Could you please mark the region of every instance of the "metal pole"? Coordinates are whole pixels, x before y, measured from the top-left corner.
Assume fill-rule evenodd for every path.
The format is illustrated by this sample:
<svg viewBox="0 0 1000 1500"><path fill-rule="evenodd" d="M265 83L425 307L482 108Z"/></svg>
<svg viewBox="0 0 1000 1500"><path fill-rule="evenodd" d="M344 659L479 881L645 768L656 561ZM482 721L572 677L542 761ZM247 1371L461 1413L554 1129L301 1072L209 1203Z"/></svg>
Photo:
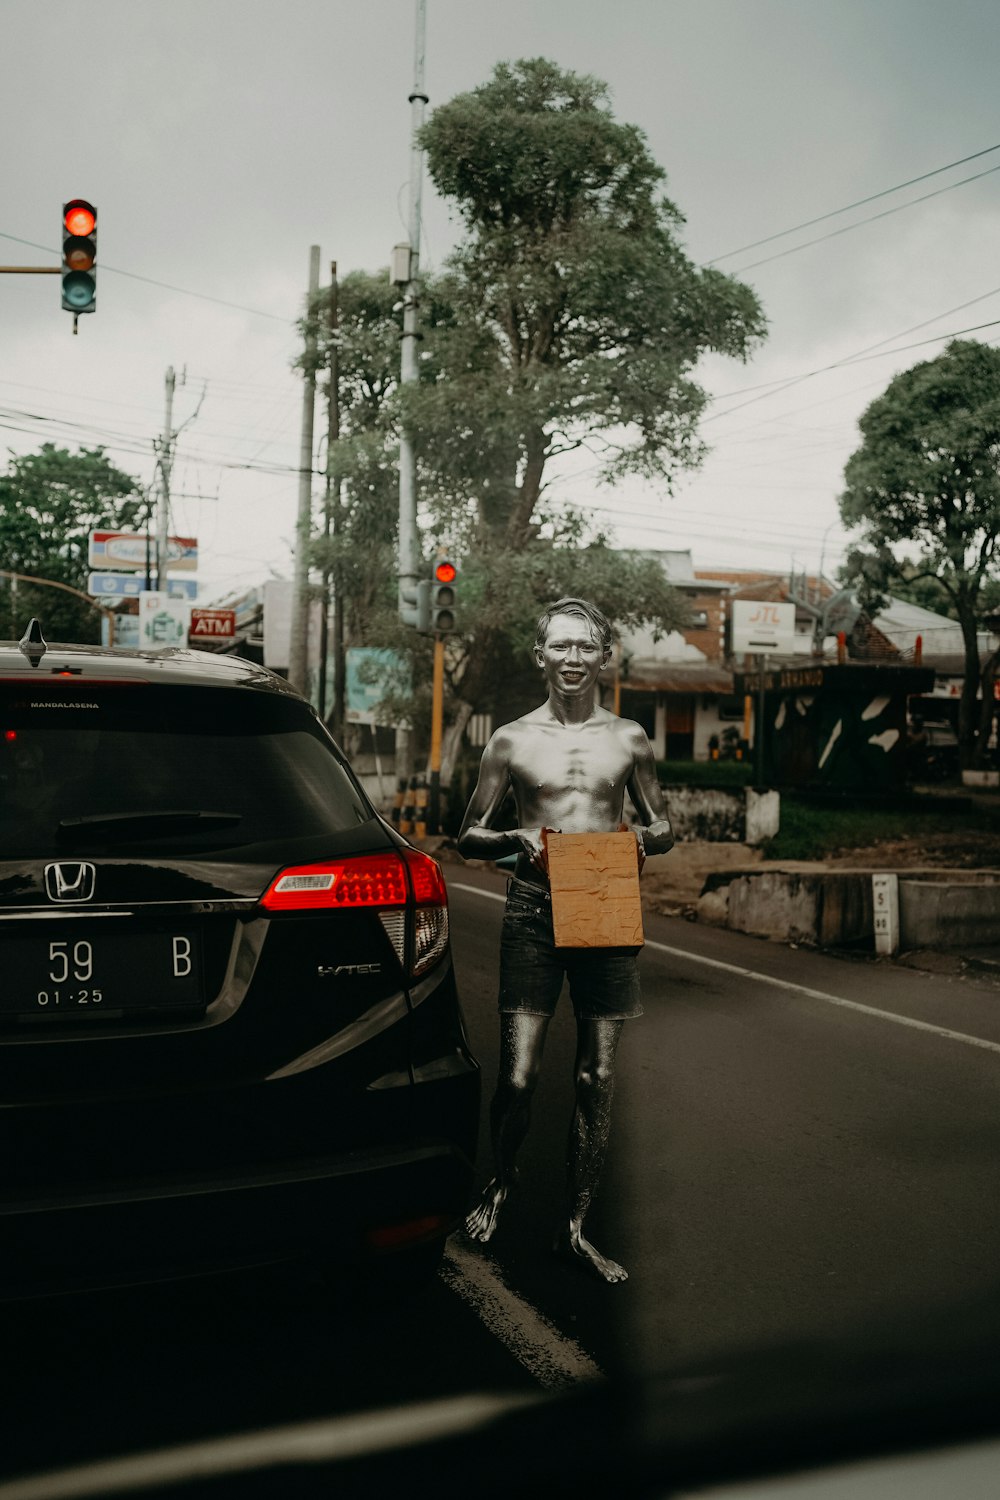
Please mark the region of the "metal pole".
<svg viewBox="0 0 1000 1500"><path fill-rule="evenodd" d="M416 0L414 67L413 87L409 97L411 108L411 143L408 229L410 250L409 279L404 289L403 330L401 345L401 383L405 385L418 379L418 331L419 271L423 153L418 138L428 100L424 87L425 55L426 0ZM398 558L400 590L414 587L418 579L417 511L415 476L415 460L412 436L404 427L400 441L399 468L399 525Z"/></svg>
<svg viewBox="0 0 1000 1500"><path fill-rule="evenodd" d="M167 586L170 478L171 473L173 433L172 428L172 410L175 385L175 373L173 367L168 367L165 378L166 400L164 430L160 448L161 490L159 500L157 523L157 590L165 590Z"/></svg>
<svg viewBox="0 0 1000 1500"><path fill-rule="evenodd" d="M764 727L765 699L764 678L765 656L759 653L756 658L758 674L758 693L754 751L755 751L755 780L758 788L763 788L764 784L765 748L764 743L765 734Z"/></svg>
<svg viewBox="0 0 1000 1500"><path fill-rule="evenodd" d="M309 621L308 598L308 553L311 536L313 440L315 396L315 371L316 337L311 331L307 331L305 347L306 361L300 453L300 474L296 537L290 649L288 679L301 692L306 692L308 673L308 627ZM319 285L320 246L315 245L310 248L309 283L306 305L307 330L312 329L311 319Z"/></svg>
<svg viewBox="0 0 1000 1500"><path fill-rule="evenodd" d="M333 726L335 737L340 741L344 733L345 713L345 651L343 569L338 554L333 573L332 655L333 659ZM339 291L336 262L331 262L330 343L330 401L328 443L328 469L340 436L339 390ZM328 494L330 522L335 543L341 539L343 527L341 480L337 478Z"/></svg>
<svg viewBox="0 0 1000 1500"><path fill-rule="evenodd" d="M433 669L431 744L429 764L429 832L436 835L440 830L440 777L443 719L444 645L443 639L439 634L435 639Z"/></svg>

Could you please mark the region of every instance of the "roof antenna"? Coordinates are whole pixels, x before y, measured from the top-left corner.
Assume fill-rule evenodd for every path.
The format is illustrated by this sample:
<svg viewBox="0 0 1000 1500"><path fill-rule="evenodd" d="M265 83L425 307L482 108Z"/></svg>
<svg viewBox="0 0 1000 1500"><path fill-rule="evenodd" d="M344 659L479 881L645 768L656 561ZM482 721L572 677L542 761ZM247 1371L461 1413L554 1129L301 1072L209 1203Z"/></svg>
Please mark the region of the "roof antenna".
<svg viewBox="0 0 1000 1500"><path fill-rule="evenodd" d="M28 659L33 667L38 665L47 648L47 644L43 637L40 622L33 616L29 621L24 634L18 644L20 650Z"/></svg>

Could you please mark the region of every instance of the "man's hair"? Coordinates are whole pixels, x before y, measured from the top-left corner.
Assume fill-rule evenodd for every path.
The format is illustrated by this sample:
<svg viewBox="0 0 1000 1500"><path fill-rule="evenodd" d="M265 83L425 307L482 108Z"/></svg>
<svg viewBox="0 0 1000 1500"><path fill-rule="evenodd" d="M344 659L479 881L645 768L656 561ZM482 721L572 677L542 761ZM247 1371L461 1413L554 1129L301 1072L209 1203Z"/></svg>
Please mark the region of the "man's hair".
<svg viewBox="0 0 1000 1500"><path fill-rule="evenodd" d="M603 653L609 652L612 647L612 630L608 619L594 604L578 598L566 597L551 604L540 616L537 624L535 646L540 649L544 644L549 625L553 617L560 614L576 615L586 620L595 632Z"/></svg>

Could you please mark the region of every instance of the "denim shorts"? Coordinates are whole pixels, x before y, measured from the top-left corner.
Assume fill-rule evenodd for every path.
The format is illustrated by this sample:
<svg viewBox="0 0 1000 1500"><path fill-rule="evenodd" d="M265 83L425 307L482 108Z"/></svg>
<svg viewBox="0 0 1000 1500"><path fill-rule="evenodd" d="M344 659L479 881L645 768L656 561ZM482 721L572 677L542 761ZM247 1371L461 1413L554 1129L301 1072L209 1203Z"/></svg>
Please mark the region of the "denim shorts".
<svg viewBox="0 0 1000 1500"><path fill-rule="evenodd" d="M570 994L576 1019L629 1019L642 1015L636 948L556 948L554 940L550 893L544 886L514 878L509 887L501 935L499 1007L501 1012L553 1016L565 976L569 981Z"/></svg>

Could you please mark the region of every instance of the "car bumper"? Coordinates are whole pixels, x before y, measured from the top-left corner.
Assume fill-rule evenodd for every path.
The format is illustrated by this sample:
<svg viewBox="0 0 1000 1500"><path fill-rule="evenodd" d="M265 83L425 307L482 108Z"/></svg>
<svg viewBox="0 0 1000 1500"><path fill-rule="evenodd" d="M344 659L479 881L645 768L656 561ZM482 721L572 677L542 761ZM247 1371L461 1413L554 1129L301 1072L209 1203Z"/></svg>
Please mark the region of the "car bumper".
<svg viewBox="0 0 1000 1500"><path fill-rule="evenodd" d="M377 1147L240 1173L207 1173L182 1179L104 1184L47 1197L28 1196L0 1204L0 1301L59 1291L144 1282L303 1257L323 1263L358 1265L395 1247L401 1250L445 1236L457 1225L466 1205L473 1167L453 1144L430 1143L403 1147Z"/></svg>

